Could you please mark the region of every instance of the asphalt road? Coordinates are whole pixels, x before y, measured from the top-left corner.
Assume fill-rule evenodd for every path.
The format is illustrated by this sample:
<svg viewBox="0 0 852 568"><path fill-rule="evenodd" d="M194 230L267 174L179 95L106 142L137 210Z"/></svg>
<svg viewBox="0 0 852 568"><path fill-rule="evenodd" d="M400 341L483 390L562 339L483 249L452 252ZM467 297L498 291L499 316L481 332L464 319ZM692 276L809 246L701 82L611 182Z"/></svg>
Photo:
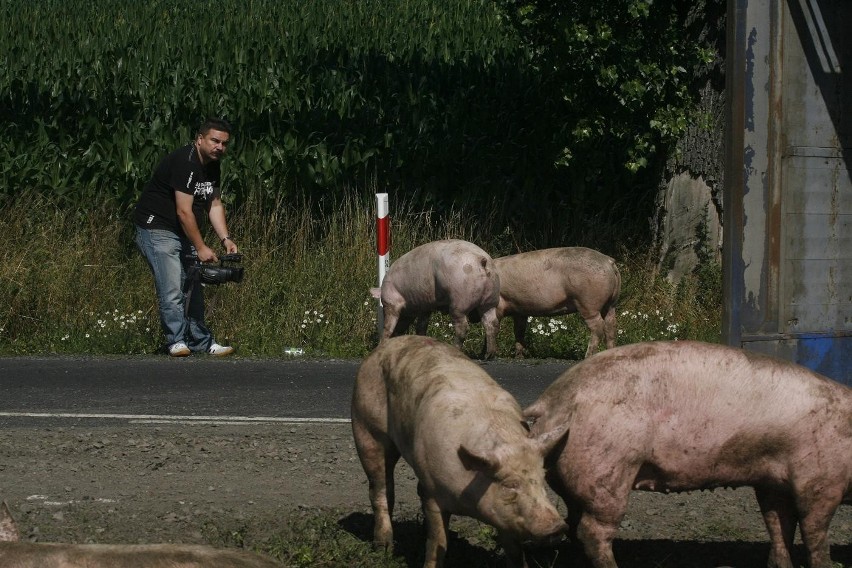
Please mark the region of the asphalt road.
<svg viewBox="0 0 852 568"><path fill-rule="evenodd" d="M115 357L52 357L0 357L0 425L31 425L35 427L82 421L257 422L348 421L352 386L360 360L262 359L194 357L173 359L163 356ZM500 360L480 363L489 374L518 399L521 406L529 404L562 372L570 366L570 361L518 361Z"/></svg>

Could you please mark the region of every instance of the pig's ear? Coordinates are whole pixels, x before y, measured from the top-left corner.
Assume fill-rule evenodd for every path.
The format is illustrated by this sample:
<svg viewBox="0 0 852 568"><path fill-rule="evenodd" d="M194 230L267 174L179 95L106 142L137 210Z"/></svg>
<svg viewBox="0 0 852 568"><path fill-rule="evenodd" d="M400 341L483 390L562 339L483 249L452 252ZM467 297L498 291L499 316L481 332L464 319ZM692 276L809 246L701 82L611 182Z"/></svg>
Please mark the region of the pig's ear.
<svg viewBox="0 0 852 568"><path fill-rule="evenodd" d="M0 542L15 542L19 541L20 537L16 524L11 514L5 501L0 504Z"/></svg>
<svg viewBox="0 0 852 568"><path fill-rule="evenodd" d="M561 424L560 426L543 432L537 432L532 435L533 442L536 444L541 455L545 456L551 452L562 440L566 438L569 432L567 426Z"/></svg>
<svg viewBox="0 0 852 568"><path fill-rule="evenodd" d="M537 401L532 404L523 410L523 417L525 421L529 424L533 424L542 416L543 412L540 403Z"/></svg>
<svg viewBox="0 0 852 568"><path fill-rule="evenodd" d="M499 468L499 459L495 451L491 450L486 450L480 447L472 446L465 444L459 445L458 455L464 467L471 471L483 471L489 473L495 473Z"/></svg>
<svg viewBox="0 0 852 568"><path fill-rule="evenodd" d="M380 299L381 295L381 288L376 287L372 287L371 289L370 287L370 293L373 298Z"/></svg>
<svg viewBox="0 0 852 568"><path fill-rule="evenodd" d="M544 409L541 403L538 401L523 410L523 418L532 426L530 436L538 447L541 454L546 456L568 433L568 420L562 420L554 429L547 423L553 421L543 420Z"/></svg>

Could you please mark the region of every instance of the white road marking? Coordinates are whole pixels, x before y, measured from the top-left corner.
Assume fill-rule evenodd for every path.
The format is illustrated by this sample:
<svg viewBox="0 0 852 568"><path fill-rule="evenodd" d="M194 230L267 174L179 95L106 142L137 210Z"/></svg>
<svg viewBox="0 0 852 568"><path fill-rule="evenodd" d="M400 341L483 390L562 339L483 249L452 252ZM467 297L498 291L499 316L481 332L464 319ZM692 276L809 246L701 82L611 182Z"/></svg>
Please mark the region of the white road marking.
<svg viewBox="0 0 852 568"><path fill-rule="evenodd" d="M80 502L75 500L63 501L49 501L48 496L42 495L33 495L26 497L26 501L40 501L47 506L63 506ZM97 498L93 500L100 503L111 504L118 503L119 501L115 499L101 498Z"/></svg>
<svg viewBox="0 0 852 568"><path fill-rule="evenodd" d="M56 413L26 413L0 412L0 417L15 418L42 418L65 419L106 419L125 420L132 423L171 423L194 424L220 424L224 425L276 423L281 424L347 424L351 422L349 418L308 418L286 417L258 417L236 416L197 416L161 415L104 414Z"/></svg>

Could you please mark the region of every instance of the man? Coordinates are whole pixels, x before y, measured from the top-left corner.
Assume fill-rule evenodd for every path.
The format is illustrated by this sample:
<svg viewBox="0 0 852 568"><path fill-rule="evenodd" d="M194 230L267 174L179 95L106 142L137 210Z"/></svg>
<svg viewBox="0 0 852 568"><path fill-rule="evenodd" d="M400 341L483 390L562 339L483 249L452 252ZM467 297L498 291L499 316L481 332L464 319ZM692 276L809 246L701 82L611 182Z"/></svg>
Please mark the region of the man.
<svg viewBox="0 0 852 568"><path fill-rule="evenodd" d="M146 184L134 211L134 221L137 229L136 242L153 272L162 327L165 332L169 355L183 358L193 352L204 352L216 356L230 355L234 348L217 344L204 321L204 303L203 288L197 280L190 284L188 310L185 306L187 298L183 291L187 264L194 257L203 262L218 262L218 256L205 242L202 236L206 216L227 253L237 253L238 249L227 229L225 210L220 197L220 162L230 140L231 127L225 120L209 118L201 125L193 142L168 154L157 166L150 181Z"/></svg>

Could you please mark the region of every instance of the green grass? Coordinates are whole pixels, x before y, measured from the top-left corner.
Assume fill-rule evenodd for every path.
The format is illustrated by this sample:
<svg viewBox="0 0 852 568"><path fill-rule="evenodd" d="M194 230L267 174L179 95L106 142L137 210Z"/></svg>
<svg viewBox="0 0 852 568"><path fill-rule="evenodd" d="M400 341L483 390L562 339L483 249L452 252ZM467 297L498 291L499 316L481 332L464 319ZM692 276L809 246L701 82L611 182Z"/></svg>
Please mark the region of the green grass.
<svg viewBox="0 0 852 568"><path fill-rule="evenodd" d="M372 549L372 516L368 513L331 510L305 510L279 520L274 534L259 535L260 530L250 524L231 526L207 526L203 533L211 545L246 548L279 560L286 568L348 568L352 567L391 568L412 568L423 566L425 546L425 529L421 515L394 518L394 534L395 548L393 553ZM758 541L743 539L738 533L729 531L721 538L715 533L684 540L665 536L658 539L633 540L615 537L613 549L620 568L701 568L737 562L736 566L761 566L766 564L768 544L763 538ZM505 556L497 541L495 532L491 527L465 517L453 516L451 520L446 565L473 568L496 568L505 566ZM527 550L527 561L530 568L588 568L589 564L580 544L564 541L558 545ZM835 545L832 552L835 557L842 556L845 545ZM840 561L833 566L845 566Z"/></svg>
<svg viewBox="0 0 852 568"><path fill-rule="evenodd" d="M423 565L425 546L425 530L421 514L404 518L398 515L394 518L394 552L374 549L372 545L372 514L331 510L298 511L280 522L274 534L259 537L251 523L233 526L205 526L204 536L213 546L246 548L281 561L287 568L348 567L402 568ZM451 518L447 559L447 566L468 566L472 568L483 568L506 565L493 528L470 518L455 516ZM544 551L530 562L531 568L551 566L554 550Z"/></svg>
<svg viewBox="0 0 852 568"><path fill-rule="evenodd" d="M316 207L307 200L298 205L284 202L265 210L251 202L229 217L229 228L244 255L245 280L206 289L208 321L220 342L234 344L242 356L279 357L287 347L301 347L308 356L361 357L375 347L377 306L368 289L376 284L375 221L373 193L353 194L332 206ZM5 236L0 256L0 355L53 354L139 354L159 352L162 343L152 277L133 241L134 230L128 216L106 205L84 214L67 212L44 197L29 195L6 204L0 211L0 233ZM719 340L721 309L721 270L710 265L675 286L659 276L645 251L622 250L615 254L624 281L619 308L619 344L656 339L684 339ZM445 238L462 238L476 243L495 256L517 251L506 248L504 235L492 235L489 214L457 212L441 217L392 200L391 260L423 242ZM535 318L530 325L531 356L581 359L589 333L577 315L556 318ZM504 320L499 336L500 356L511 356L513 342L510 320ZM452 333L448 317L438 314L430 327L430 334L449 341ZM484 340L481 325L473 324L464 349L477 356Z"/></svg>

